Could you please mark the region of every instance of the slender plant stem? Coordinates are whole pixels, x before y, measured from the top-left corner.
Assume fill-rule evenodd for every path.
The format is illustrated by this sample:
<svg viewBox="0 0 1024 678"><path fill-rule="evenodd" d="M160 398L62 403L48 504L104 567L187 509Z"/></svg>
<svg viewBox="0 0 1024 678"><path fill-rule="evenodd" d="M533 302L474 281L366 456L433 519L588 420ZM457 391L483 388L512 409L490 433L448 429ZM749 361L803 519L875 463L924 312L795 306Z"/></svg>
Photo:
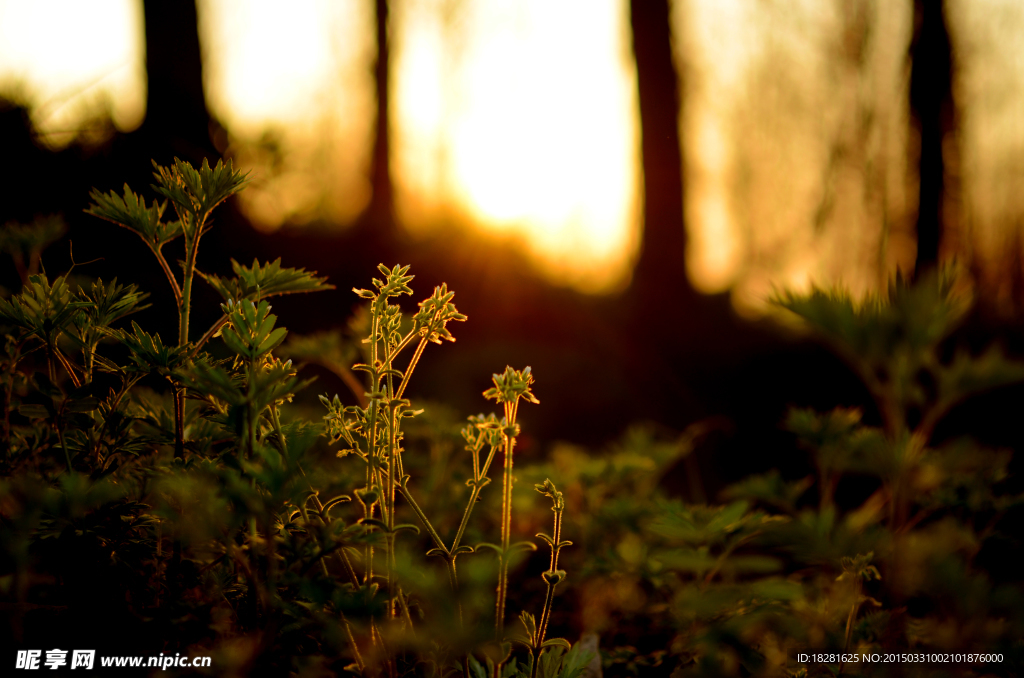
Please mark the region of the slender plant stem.
<svg viewBox="0 0 1024 678"><path fill-rule="evenodd" d="M376 479L376 452L374 443L371 441L368 446L368 452L366 474L366 489L369 490L373 485ZM368 542L364 548L364 583L368 585L372 579L374 550ZM370 405L370 438L376 438L376 417L377 401L373 400ZM373 503L364 503L364 518L368 520L373 518Z"/></svg>
<svg viewBox="0 0 1024 678"><path fill-rule="evenodd" d="M496 601L496 638L500 642L504 626L504 618L508 584L508 561L511 531L512 491L513 481L513 452L515 444L515 437L510 433L514 429L516 412L515 401L505 403L505 418L508 429L504 434L504 462L503 477L501 553L499 560L499 577Z"/></svg>
<svg viewBox="0 0 1024 678"><path fill-rule="evenodd" d="M339 614L344 626L347 638L353 652L355 662L361 674L365 674L365 664L360 652L349 622L343 613L339 611Z"/></svg>
<svg viewBox="0 0 1024 678"><path fill-rule="evenodd" d="M487 473L497 448L492 446L482 470L474 468L475 480L473 488L458 529L449 552L450 554L453 578L457 582L455 575L455 552L460 544L471 515L483 488L480 481L487 477ZM473 458L474 467L478 466L478 454L482 445L483 437L478 438L479 442L475 449L471 450Z"/></svg>
<svg viewBox="0 0 1024 678"><path fill-rule="evenodd" d="M195 260L199 239L199 227L191 239L186 239L186 254L179 306L179 329L178 346L185 346L188 342L192 284L195 267Z"/></svg>
<svg viewBox="0 0 1024 678"><path fill-rule="evenodd" d="M402 609L402 616L410 631L413 632L414 628L413 622L409 608L407 598L401 591L399 586L398 599Z"/></svg>
<svg viewBox="0 0 1024 678"><path fill-rule="evenodd" d="M410 506L428 533L437 548L441 550L443 553L448 554L448 550L440 536L418 504L413 497L408 488L401 484L397 484L397 488L399 492Z"/></svg>
<svg viewBox="0 0 1024 678"><path fill-rule="evenodd" d="M175 459L182 459L184 455L184 415L185 405L184 388L179 386L174 388L175 422Z"/></svg>
<svg viewBox="0 0 1024 678"><path fill-rule="evenodd" d="M393 406L390 413L389 450L387 486L385 494L388 508L387 523L388 527L387 540L388 547L387 566L387 579L389 594L388 618L393 620L395 609L395 583L394 579L396 567L395 546L395 474L397 463L398 450L397 433L400 414L399 407Z"/></svg>
<svg viewBox="0 0 1024 678"><path fill-rule="evenodd" d="M404 374L398 390L395 395L395 398L401 398L404 391L408 384L410 377L423 353L428 339L424 336L419 343L413 356Z"/></svg>
<svg viewBox="0 0 1024 678"><path fill-rule="evenodd" d="M85 346L82 351L83 363L83 378L86 383L91 383L94 369L94 362L96 350L98 346L98 342L93 342Z"/></svg>
<svg viewBox="0 0 1024 678"><path fill-rule="evenodd" d="M404 484L396 483L397 489L410 506L437 548L441 551L445 559L451 588L453 592L457 591L457 579L453 559L449 550L444 544L442 539L408 489Z"/></svg>
<svg viewBox="0 0 1024 678"><path fill-rule="evenodd" d="M162 245L156 245L150 242L143 237L144 240L157 259L171 287L174 297L176 306L181 307L182 291L168 263L162 253Z"/></svg>
<svg viewBox="0 0 1024 678"><path fill-rule="evenodd" d="M446 568L449 578L450 587L453 593L457 593L458 589L458 583L457 574L455 566L455 556L450 555L445 558ZM461 605L460 603L459 607L460 623L462 614Z"/></svg>
<svg viewBox="0 0 1024 678"><path fill-rule="evenodd" d="M82 384L77 376L71 363L60 351L58 347L54 345L53 350L53 354L72 380L72 382L76 388L80 388Z"/></svg>
<svg viewBox="0 0 1024 678"><path fill-rule="evenodd" d="M387 376L388 417L386 424L387 436L387 478L383 499L386 510L387 533L386 538L387 545L386 578L389 599L387 616L390 621L395 617L395 572L396 568L395 547L395 487L398 450L398 428L400 409L394 398L393 375L388 371ZM394 352L389 351L385 340L385 354L386 364L390 366L394 357Z"/></svg>
<svg viewBox="0 0 1024 678"><path fill-rule="evenodd" d="M702 587L706 587L712 582L728 559L736 549L761 535L762 531L759 530L746 535L732 543L724 549L717 559L714 565L705 576L703 580Z"/></svg>
<svg viewBox="0 0 1024 678"><path fill-rule="evenodd" d="M183 347L188 345L192 285L198 248L205 218L201 219L195 215L195 228L191 240L186 236L186 254L182 285L179 293L176 281L162 255L157 251L158 257L176 293L179 311L179 329L178 346ZM184 416L186 389L182 387L175 391L176 421L176 435L175 458L183 458L184 448ZM253 438L250 434L250 443Z"/></svg>
<svg viewBox="0 0 1024 678"><path fill-rule="evenodd" d="M200 338L194 345L189 354L190 359L195 356L203 345L207 342L228 322L228 318L226 315L222 315Z"/></svg>
<svg viewBox="0 0 1024 678"><path fill-rule="evenodd" d="M384 368L388 369L392 367L392 363L412 341L417 336L419 336L419 332L415 331L411 331L404 336L394 348L390 351L389 356L385 359Z"/></svg>
<svg viewBox="0 0 1024 678"><path fill-rule="evenodd" d="M395 396L397 398L401 398L416 366L424 351L430 335L429 328L422 330L423 335L406 370L403 375L403 379ZM395 355L409 343L414 335L411 333L405 337L400 345L396 348ZM434 313L433 320L436 320L440 314L440 310Z"/></svg>
<svg viewBox="0 0 1024 678"><path fill-rule="evenodd" d="M47 358L48 376L51 384L56 384L56 372L54 351L52 346L48 343L46 347L47 349Z"/></svg>
<svg viewBox="0 0 1024 678"><path fill-rule="evenodd" d="M557 583L546 579L547 589L545 601L541 616L540 623L537 628L537 645L539 649L544 642L553 602L554 593ZM562 510L556 508L555 513L551 554L551 559L549 571L553 573L558 570L558 558L560 549L562 516Z"/></svg>
<svg viewBox="0 0 1024 678"><path fill-rule="evenodd" d="M474 482L470 497L451 547L446 558L446 562L449 572L450 583L453 593L458 593L458 583L456 563L457 556L456 552L460 543L473 509L482 490L480 482L486 473L496 449L492 446L482 475L479 469L479 461L478 456L484 440L482 434L478 436L476 444L470 449L474 468ZM463 612L461 601L458 601L458 612L460 625L463 625Z"/></svg>
<svg viewBox="0 0 1024 678"><path fill-rule="evenodd" d="M379 398L375 398L370 401L367 413L368 421L368 442L366 485L368 491L376 479L377 453L377 417L379 405ZM371 391L378 392L380 385L379 373L377 369L378 342L376 338L380 327L379 319L375 314L371 326L371 354L370 358L371 378ZM372 581L374 548L368 543L364 548L364 582L367 586ZM366 519L372 519L373 515L372 504L365 506L364 515Z"/></svg>
<svg viewBox="0 0 1024 678"><path fill-rule="evenodd" d="M463 514L462 520L453 541L450 551L453 552L458 548L467 525L471 514L477 500L481 492L481 488L474 486L471 492L469 500Z"/></svg>

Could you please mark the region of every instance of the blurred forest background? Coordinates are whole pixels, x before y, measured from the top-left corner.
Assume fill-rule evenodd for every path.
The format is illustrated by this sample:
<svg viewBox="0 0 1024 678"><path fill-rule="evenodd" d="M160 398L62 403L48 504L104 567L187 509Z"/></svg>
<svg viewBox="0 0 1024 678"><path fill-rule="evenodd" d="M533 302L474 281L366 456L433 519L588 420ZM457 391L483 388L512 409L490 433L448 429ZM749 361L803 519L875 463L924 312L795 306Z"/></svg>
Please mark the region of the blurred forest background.
<svg viewBox="0 0 1024 678"><path fill-rule="evenodd" d="M236 0L3 2L0 8L0 149L6 165L0 224L62 215L67 230L42 261L51 273L68 269L72 255L88 274L139 283L161 307L170 293L132 235L82 214L89 190L148 185L151 161L229 157L252 174L253 184L220 216L202 255L217 274L231 256L244 263L274 258L327 275L338 290L281 304L282 324L301 333L344 324L357 300L349 289L366 283L379 261L412 263L418 291L447 280L469 322L458 330L459 352L436 351L425 357L416 397L442 399L462 413L476 412L489 375L509 364L533 366L542 407L524 414L525 454L539 456L552 440L602 444L639 419L678 430L695 421L711 422L694 458L708 487L676 477L680 489L699 501L727 479L788 463L770 452L793 446L778 427L788 404L817 407L869 401L840 360L802 337L781 331L768 301L773 290L842 284L860 296L955 258L967 270L981 304L964 334L997 334L1019 355L1024 284L1024 197L1024 6L1014 0L677 0L310 0L286 4ZM1021 394L1003 389L999 401L982 399L959 416L1006 443L1019 442L1005 421ZM26 260L0 266L0 283L13 290ZM196 302L200 326L216 319L216 294ZM346 392L341 382L325 371L313 391ZM153 316L138 321L173 337L169 319ZM76 237L102 229L103 240Z"/></svg>

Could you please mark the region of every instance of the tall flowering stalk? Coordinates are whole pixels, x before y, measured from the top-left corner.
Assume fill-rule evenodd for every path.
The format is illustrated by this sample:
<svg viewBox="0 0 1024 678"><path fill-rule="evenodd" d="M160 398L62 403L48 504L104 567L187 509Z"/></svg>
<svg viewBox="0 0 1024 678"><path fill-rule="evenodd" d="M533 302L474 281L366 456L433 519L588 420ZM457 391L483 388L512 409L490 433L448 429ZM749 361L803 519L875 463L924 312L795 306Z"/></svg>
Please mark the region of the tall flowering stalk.
<svg viewBox="0 0 1024 678"><path fill-rule="evenodd" d="M453 294L443 285L435 289L433 296L421 303L409 329L402 325L401 309L391 301L410 293L408 267L378 267L384 278L373 281L376 290L354 290L369 302L370 330L365 342L367 362L350 367L369 374L364 405L344 406L337 396L332 400L320 398L329 411L324 420L329 437L347 445L337 455L354 454L366 463L366 486L352 493L363 508L362 527L385 536L387 558L383 565L389 600L387 618L411 630L413 622L406 607L401 620L397 619L405 599L396 580L395 544L397 533L415 526L396 524L396 501L400 495L434 544L425 554L445 560L452 592L458 596L457 557L488 548L500 555L496 601L495 628L498 643L483 648L490 674L499 675L511 656L511 641L504 636L505 609L508 596L508 570L514 553L537 548L533 542L511 543L514 450L519 433L518 408L521 401L540 403L531 391L533 376L529 366L519 371L508 366L503 373L493 375L493 386L482 394L503 406L503 417L494 414L471 417L462 432L472 463L472 476L467 482L471 493L454 537L447 545L413 495L410 478L402 466L402 419L417 414L404 392L427 344L453 340L446 323L465 320L452 303ZM491 482L488 474L500 451L504 452L500 544L482 543L474 547L463 543L470 518L484 488ZM555 537L541 536L557 550L569 543L561 541L561 496L550 482L539 488L557 501ZM374 587L374 553L368 541L363 554L362 577L352 576L356 587ZM544 627L549 619L554 587L565 573L557 570L557 552L549 569L557 574L545 577L550 588L541 619ZM370 630L378 655L386 657L388 676L396 670L396 658L388 653L375 623ZM530 656L544 647L571 647L564 639L545 640L534 632L530 638L540 638ZM463 675L471 675L474 660L471 651L461 655ZM407 347L413 353L402 370L396 357Z"/></svg>
<svg viewBox="0 0 1024 678"><path fill-rule="evenodd" d="M563 495L550 479L545 479L544 483L535 485L535 490L550 498L554 515L553 534L549 536L539 532L536 536L546 542L551 550L551 557L549 569L542 574L547 586L547 591L545 601L536 636L536 643L539 648L544 645L547 628L550 617L555 588L566 577L566 571L558 569L558 559L561 548L571 545L571 541L561 541L562 525L562 517L565 506L565 501Z"/></svg>
<svg viewBox="0 0 1024 678"><path fill-rule="evenodd" d="M508 366L502 375L494 374L492 378L494 386L484 392L484 396L504 405L504 417L501 430L504 447L504 458L501 533L501 545L499 550L499 575L496 602L496 637L500 642L504 627L504 616L508 585L508 569L510 556L516 551L536 548L534 544L525 542L510 546L513 475L513 453L520 426L516 423L519 401L523 399L538 405L540 401L532 394L530 387L534 381L529 365L520 372Z"/></svg>
<svg viewBox="0 0 1024 678"><path fill-rule="evenodd" d="M555 589L566 576L566 571L558 569L558 559L561 548L572 545L572 541L561 541L562 516L565 506L564 496L550 479L545 479L544 483L534 485L535 490L551 498L554 517L553 535L538 532L536 536L548 544L551 550L550 566L542 575L547 587L544 605L539 621L529 612L524 611L519 615L525 634L511 634L510 639L526 647L530 651L529 674L530 678L536 678L540 666L541 655L545 649L558 647L567 651L571 649L570 643L564 638L546 639L547 628L550 618Z"/></svg>

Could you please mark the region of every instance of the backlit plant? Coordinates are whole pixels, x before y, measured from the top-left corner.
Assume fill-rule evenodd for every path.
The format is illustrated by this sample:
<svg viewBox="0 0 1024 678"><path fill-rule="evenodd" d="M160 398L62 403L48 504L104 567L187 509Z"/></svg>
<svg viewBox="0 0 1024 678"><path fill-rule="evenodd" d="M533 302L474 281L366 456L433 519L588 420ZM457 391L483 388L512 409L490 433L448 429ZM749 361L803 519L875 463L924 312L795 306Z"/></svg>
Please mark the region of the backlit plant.
<svg viewBox="0 0 1024 678"><path fill-rule="evenodd" d="M638 426L602 456L559 444L542 464L517 460L522 403L536 404L532 370L505 368L482 395L498 408L460 421L437 402L414 406L408 391L429 344L449 343L462 316L444 284L407 315L398 303L413 293L408 266L381 267L346 328L295 338L282 326L269 301L286 294L331 288L314 273L273 262L232 263L230 276L199 270L197 251L214 209L247 181L227 163L195 169L179 161L155 171L159 201L148 203L126 187L121 194L95 192L88 212L137 233L154 256L174 297L177 338L168 342L138 321L149 296L123 280L81 280L82 265L62 275L47 274L39 254L61 232L57 220L4 228L0 249L13 257L22 288L0 300L2 417L0 468L0 598L8 614L0 637L23 647L110 646L126 654L211 654L218 674L566 678L581 676L592 655L558 636L574 624L600 636L601 660L607 676L853 675L873 672L847 662L811 665L794 660L798 649L880 653L947 649L1000 653L1001 665L955 667L952 673L1019 675L1024 655L1024 590L1012 569L1019 560L1022 497L1011 476L1011 451L986 448L974 431L952 438L940 426L960 403L986 391L1024 381L1024 366L995 349L959 350L955 332L968 311L951 272L893 284L886 292L857 303L841 291L781 295L777 302L841 354L871 397L861 407L791 408L783 424L807 464L802 478L763 473L729 486L711 505L671 496L662 479L694 446L703 424L667 441ZM317 363L338 376L351 393L302 402L306 363ZM197 279L220 295L219 316L202 334L189 330ZM515 490L516 475L548 500L527 502ZM541 544L519 540L513 526L526 523ZM182 247L181 270L172 267L163 249ZM562 594L578 604L568 614L554 600Z"/></svg>
<svg viewBox="0 0 1024 678"><path fill-rule="evenodd" d="M955 406L983 392L1024 381L1024 366L994 346L974 353L957 347L951 338L966 316L970 303L957 290L952 270L911 283L896 281L886 293L858 302L840 291L785 295L777 300L834 348L867 386L872 399L862 408L839 407L825 412L793 406L782 425L793 433L812 473L787 479L777 469L730 485L710 506L669 497L658 481L689 452L700 425L675 441L659 442L640 428L604 455L591 455L567 446L554 449L551 461L531 471L534 479L557 474L568 505L575 548L566 553L589 630L603 632L605 674L643 676L1018 675L1024 658L1024 588L1011 564L1021 552L1019 523L1024 500L1010 473L1011 451L985 447L977 434L937 437L937 427ZM797 661L797 652L880 654L967 652L999 655L1000 662L911 665Z"/></svg>
<svg viewBox="0 0 1024 678"><path fill-rule="evenodd" d="M143 308L147 296L132 285L96 281L76 285L63 276L36 274L39 247L30 250L23 289L0 303L0 320L7 328L0 372L4 401L0 542L13 579L1 589L14 603L11 631L17 641L41 636L26 613L37 600L72 600L81 590L70 583L89 581L87 591L116 601L117 612L162 629L145 635L131 651L212 653L218 671L301 672L317 664L367 675L477 675L573 678L588 658L561 639L545 639L556 586L566 573L557 569L564 501L550 479L538 488L555 503L552 555L539 627L523 612L528 638L505 631L510 569L516 553L537 548L532 542L512 542L512 474L519 402L533 402L531 369L506 369L484 395L503 405L503 416L472 416L462 432L472 467L465 508L451 537L442 536L449 514L428 515L416 498L416 483L405 462L407 420L420 414L405 394L427 344L454 340L448 324L463 320L446 285L439 286L407 319L396 302L412 292L407 266L382 267L372 289L355 291L366 303L366 336L355 346L335 333L291 340L272 312L270 297L332 288L313 272L255 261L248 267L232 260L233 278L202 272L197 266L199 245L215 208L246 185L247 178L227 163L197 169L177 159L170 167L154 165L158 200L149 204L125 185L123 193L94 191L88 213L137 233L155 258L173 294L179 334L171 343L124 318ZM308 421L290 416L295 395L309 384L285 355L326 360L354 392L354 406L324 395L325 416ZM456 561L484 546L498 552L493 618L486 633L463 617L463 607L481 593L461 587ZM500 544L463 542L497 454L503 458ZM190 328L196 279L207 282L222 298L220 317L197 338ZM417 549L421 528L430 541L421 553L442 558L448 594L440 597L408 573L430 574L401 542ZM47 627L65 644L91 627L71 621ZM52 227L32 240L22 228L8 238L25 264L22 242L52 241ZM184 258L176 274L163 249L183 243ZM512 653L512 640L525 641L526 655ZM493 561L479 557L474 578ZM332 452L324 438L342 447Z"/></svg>

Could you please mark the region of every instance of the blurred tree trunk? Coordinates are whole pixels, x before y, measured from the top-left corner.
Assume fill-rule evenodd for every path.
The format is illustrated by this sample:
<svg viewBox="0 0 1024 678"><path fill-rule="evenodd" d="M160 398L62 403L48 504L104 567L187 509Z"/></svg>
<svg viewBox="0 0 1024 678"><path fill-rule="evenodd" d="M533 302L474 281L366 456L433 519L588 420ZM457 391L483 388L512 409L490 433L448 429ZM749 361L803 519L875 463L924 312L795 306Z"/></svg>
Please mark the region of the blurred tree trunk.
<svg viewBox="0 0 1024 678"><path fill-rule="evenodd" d="M685 268L686 239L683 210L682 154L678 129L680 106L679 84L671 47L670 10L668 0L630 0L630 11L633 45L637 74L642 142L643 198L643 226L639 257L634 271L633 288L642 298L651 295L669 297L689 296L691 291Z"/></svg>
<svg viewBox="0 0 1024 678"><path fill-rule="evenodd" d="M144 145L150 146L148 153L163 165L176 156L195 163L218 154L211 140L211 119L207 110L203 88L202 59L198 32L195 0L144 0L146 63L148 82L146 117L140 132Z"/></svg>
<svg viewBox="0 0 1024 678"><path fill-rule="evenodd" d="M701 361L693 359L705 342L726 332L708 301L695 294L686 273L686 235L684 221L683 159L678 122L681 108L680 85L672 50L669 0L630 0L630 20L637 79L641 134L643 210L640 250L626 304L627 373L634 375L629 388L635 402L644 402L644 416L680 428L699 418L700 407L686 383L688 371Z"/></svg>
<svg viewBox="0 0 1024 678"><path fill-rule="evenodd" d="M910 104L913 130L919 134L920 144L919 167L919 203L916 227L918 246L915 265L915 276L937 266L944 219L944 198L946 190L946 171L948 159L944 157L943 139L954 129L954 103L952 97L952 72L953 66L950 40L947 27L944 0L914 0L914 31L910 53L911 63Z"/></svg>
<svg viewBox="0 0 1024 678"><path fill-rule="evenodd" d="M371 183L372 195L366 216L376 238L387 240L394 234L395 224L393 205L393 189L390 169L389 90L389 45L388 32L389 10L388 0L374 0L376 22L377 56L374 72L377 101L375 136L371 160Z"/></svg>

